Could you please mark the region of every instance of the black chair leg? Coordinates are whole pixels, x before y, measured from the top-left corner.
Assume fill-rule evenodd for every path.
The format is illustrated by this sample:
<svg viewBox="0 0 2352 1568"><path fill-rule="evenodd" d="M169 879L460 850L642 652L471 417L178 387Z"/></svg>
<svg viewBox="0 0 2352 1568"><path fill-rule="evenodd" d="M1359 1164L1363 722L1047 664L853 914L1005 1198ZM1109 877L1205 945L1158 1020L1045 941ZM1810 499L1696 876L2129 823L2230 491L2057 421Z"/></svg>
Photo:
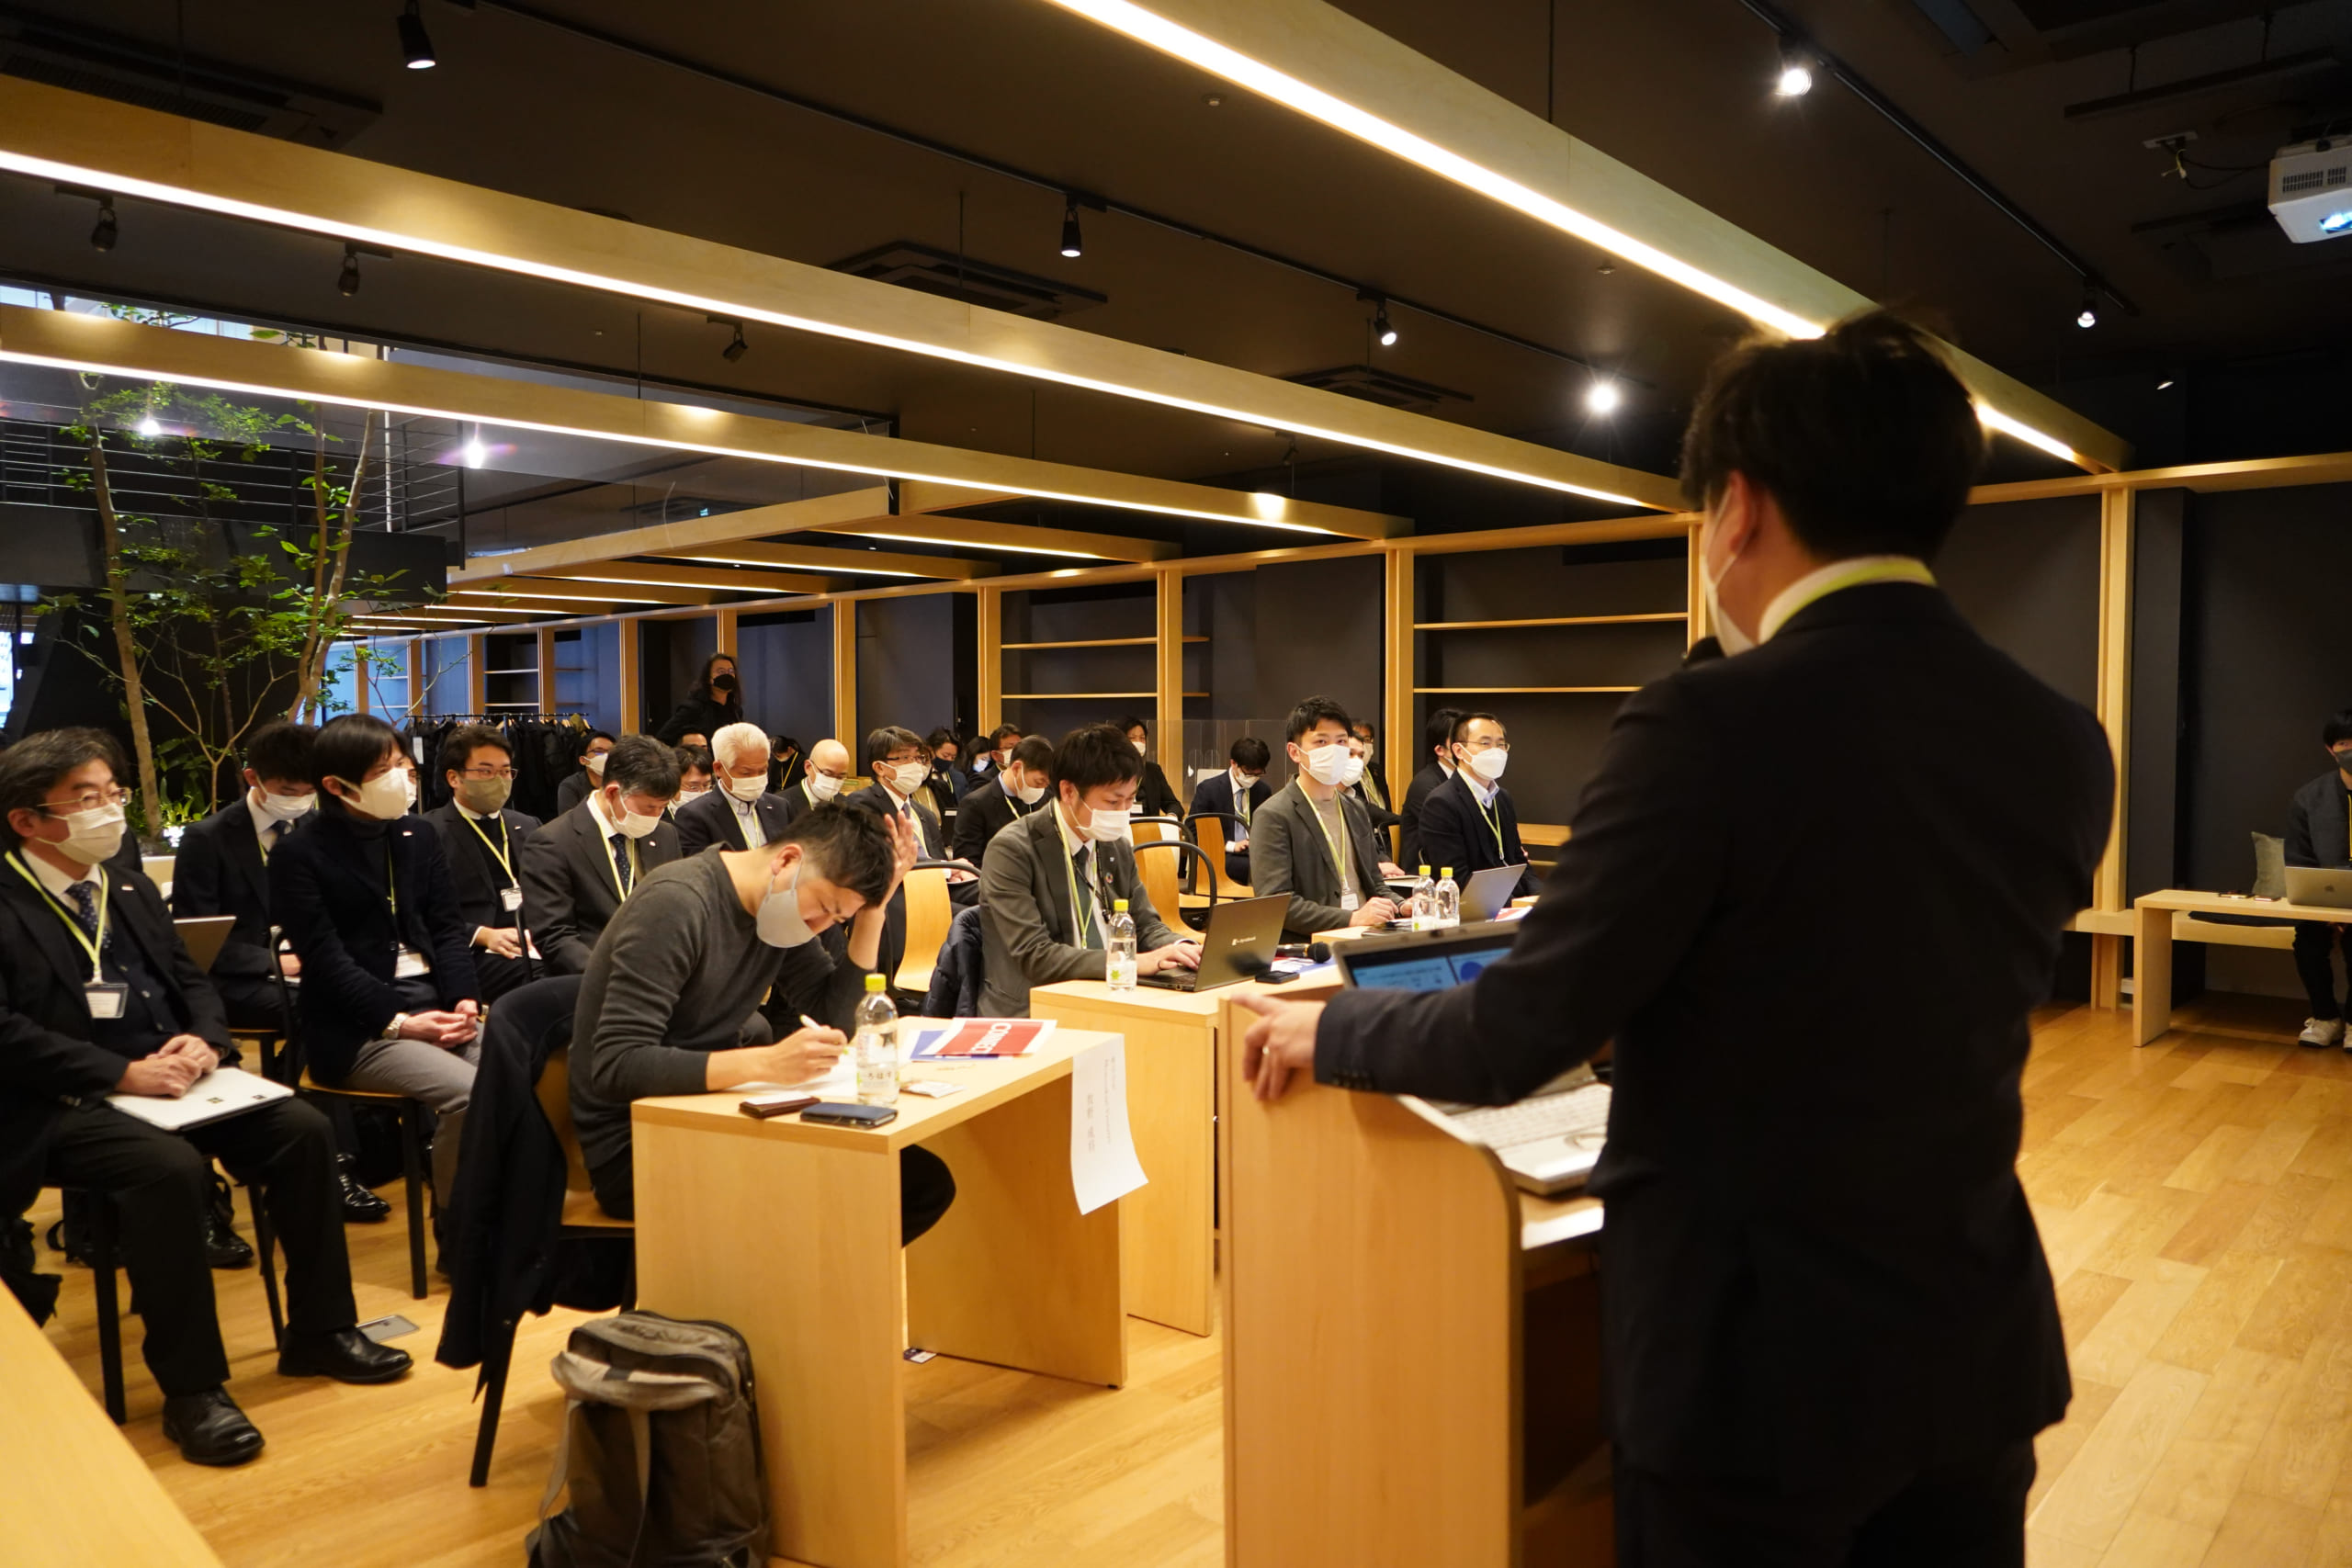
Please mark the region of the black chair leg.
<svg viewBox="0 0 2352 1568"><path fill-rule="evenodd" d="M424 1192L424 1165L421 1135L422 1106L413 1100L403 1103L399 1110L407 1201L413 1298L421 1301L427 1297Z"/></svg>
<svg viewBox="0 0 2352 1568"><path fill-rule="evenodd" d="M486 1485L503 1407L503 1400L510 1367L517 1325L510 1322L499 1325L484 1353L482 1397L483 1402L469 1474L469 1486L479 1488Z"/></svg>
<svg viewBox="0 0 2352 1568"><path fill-rule="evenodd" d="M104 1405L109 1416L119 1427L127 1420L117 1278L116 1225L111 1197L107 1194L94 1190L88 1193L94 1289L98 1325Z"/></svg>
<svg viewBox="0 0 2352 1568"><path fill-rule="evenodd" d="M246 1188L254 1235L254 1248L272 1328L274 1348L283 1349L285 1321L275 1266L274 1233L268 1218L264 1192L258 1183L247 1183Z"/></svg>

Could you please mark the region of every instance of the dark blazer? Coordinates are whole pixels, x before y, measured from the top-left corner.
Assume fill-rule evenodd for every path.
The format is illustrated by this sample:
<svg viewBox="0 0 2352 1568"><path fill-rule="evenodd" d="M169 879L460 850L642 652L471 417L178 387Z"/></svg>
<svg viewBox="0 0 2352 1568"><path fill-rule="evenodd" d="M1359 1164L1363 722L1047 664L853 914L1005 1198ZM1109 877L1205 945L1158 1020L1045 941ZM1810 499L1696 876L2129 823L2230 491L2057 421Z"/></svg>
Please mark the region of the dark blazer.
<svg viewBox="0 0 2352 1568"><path fill-rule="evenodd" d="M229 805L187 828L177 849L173 871L172 910L175 918L234 916L236 922L210 970L215 976L266 978L274 972L268 877L246 795L241 792ZM279 837L281 843L298 829L291 826Z"/></svg>
<svg viewBox="0 0 2352 1568"><path fill-rule="evenodd" d="M2338 771L2332 769L2301 787L2292 799L2284 846L2285 864L2312 867L2341 867L2352 864L2352 819L2346 816L2352 806L2352 792L2347 792Z"/></svg>
<svg viewBox="0 0 2352 1568"><path fill-rule="evenodd" d="M500 897L507 874L453 801L424 815L441 838L469 942L477 928L531 930L532 913L527 905L520 912L506 911ZM473 956L485 1000L498 999L536 977L528 957L510 959L476 948ZM540 826L539 818L507 808L499 814L504 828L507 858L519 884L523 863L523 846ZM497 844L495 832L485 826L479 830Z"/></svg>
<svg viewBox="0 0 2352 1568"><path fill-rule="evenodd" d="M0 1219L20 1215L39 1193L50 1135L69 1098L96 1097L114 1090L128 1063L125 1055L93 1043L85 989L90 960L63 925L55 905L13 868L0 868ZM238 1060L220 998L182 945L156 886L141 874L107 871L109 934L135 943L147 967L164 986L185 1031L204 1038L230 1064Z"/></svg>
<svg viewBox="0 0 2352 1568"><path fill-rule="evenodd" d="M591 807L583 803L539 828L526 843L521 869L526 908L546 976L583 974L596 941L619 908L620 898L610 847ZM680 858L679 829L666 818L637 842L639 876Z"/></svg>
<svg viewBox="0 0 2352 1568"><path fill-rule="evenodd" d="M902 887L893 891L877 950L877 968L895 991L896 976L906 950L906 897ZM938 819L918 799L910 803L920 839L922 859L947 859L949 847ZM896 800L878 782L853 795L835 796L853 807L887 817L895 813Z"/></svg>
<svg viewBox="0 0 2352 1568"><path fill-rule="evenodd" d="M1032 987L1071 979L1106 977L1106 955L1103 950L1071 944L1070 861L1061 836L1057 811L1035 810L990 841L982 869L980 904L984 969L980 1017L1026 1017ZM1100 908L1107 920L1114 900L1125 898L1136 927L1138 953L1161 947L1180 938L1160 918L1137 875L1133 847L1124 840L1094 845Z"/></svg>
<svg viewBox="0 0 2352 1568"><path fill-rule="evenodd" d="M1135 815L1165 817L1181 819L1182 803L1156 760L1146 759L1144 774L1133 807Z"/></svg>
<svg viewBox="0 0 2352 1568"><path fill-rule="evenodd" d="M1528 858L1520 838L1516 810L1507 788L1498 788L1492 807L1483 809L1459 773L1431 790L1422 805L1418 844L1419 858L1408 870L1429 864L1433 878L1451 866L1456 884L1466 884L1472 872L1509 864L1526 864ZM1532 894L1541 889L1532 868L1520 878L1515 896ZM1493 811L1495 826L1490 826L1487 811ZM1498 849L1496 829L1498 825L1501 841Z"/></svg>
<svg viewBox="0 0 2352 1568"><path fill-rule="evenodd" d="M358 822L339 807L322 807L285 838L270 858L271 907L302 965L298 1008L305 1065L323 1082L333 1083L349 1072L359 1045L381 1036L384 1028L402 1008L394 976L398 945L404 941L431 963L430 982L441 1009L481 995L470 945L471 927L463 920L439 835L421 818L410 814L385 824ZM385 882L387 845L399 912L397 929Z"/></svg>
<svg viewBox="0 0 2352 1568"><path fill-rule="evenodd" d="M557 791L557 815L560 816L576 807L597 786L594 778L583 768L576 768L563 779Z"/></svg>
<svg viewBox="0 0 2352 1568"><path fill-rule="evenodd" d="M1222 839L1228 842L1234 836L1233 828L1241 821L1233 780L1229 770L1198 781L1188 816L1193 818L1216 816L1224 823ZM1247 845L1240 850L1224 853L1225 874L1238 884L1251 886L1251 861ZM1254 782L1248 792L1249 809L1253 816L1274 793L1262 777Z"/></svg>
<svg viewBox="0 0 2352 1568"><path fill-rule="evenodd" d="M1419 847L1419 829L1421 811L1430 793L1450 776L1433 759L1422 767L1410 782L1399 812L1400 832L1397 863L1408 872L1414 871L1425 857Z"/></svg>
<svg viewBox="0 0 2352 1568"><path fill-rule="evenodd" d="M784 822L787 827L819 802L808 787L808 775L804 773L800 780L778 794L785 807ZM851 796L837 793L831 799L846 802Z"/></svg>
<svg viewBox="0 0 2352 1568"><path fill-rule="evenodd" d="M1372 825L1380 835L1385 853L1386 842L1385 829L1400 821L1399 815L1388 809L1385 800L1385 792L1374 789L1377 773L1369 765L1363 779L1343 792L1364 810Z"/></svg>
<svg viewBox="0 0 2352 1568"><path fill-rule="evenodd" d="M955 833L954 854L978 867L982 863L989 842L1012 821L1046 807L1048 797L1042 798L1036 806L1024 805L1005 792L993 773L985 776L989 788L970 790L959 804Z"/></svg>
<svg viewBox="0 0 2352 1568"><path fill-rule="evenodd" d="M1352 913L1340 908L1341 886L1323 830L1311 805L1295 780L1272 797L1257 814L1251 836L1252 891L1261 897L1290 894L1284 933L1293 940L1304 940L1319 932L1349 926ZM1338 798L1362 901L1386 895L1379 845L1363 805L1343 790Z"/></svg>
<svg viewBox="0 0 2352 1568"><path fill-rule="evenodd" d="M1629 699L1615 722L1555 873L1507 957L1450 992L1342 991L1318 1028L1316 1074L1326 1081L1480 1103L1511 1102L1614 1040L1614 1099L1607 1145L1589 1188L1608 1204L1601 1282L1610 1430L1628 1462L1664 1473L1759 1478L1790 1492L1847 1483L1860 1472L1893 1474L2026 1439L2064 1412L2070 1386L2052 1280L2016 1169L2030 1010L2048 998L2064 924L2087 903L2109 825L2113 770L2096 720L1986 644L1933 588L1882 583L1837 592L1803 609L1763 648L1669 674Z"/></svg>
<svg viewBox="0 0 2352 1568"><path fill-rule="evenodd" d="M707 740L715 736L718 729L730 723L741 722L743 716L739 694L725 705L715 702L707 694L693 695L679 704L669 717L654 732L655 738L673 747L678 745L682 737L689 732L702 734Z"/></svg>
<svg viewBox="0 0 2352 1568"><path fill-rule="evenodd" d="M717 785L679 809L674 818L681 857L691 856L715 843L730 852L749 848L735 809L735 803L720 784ZM764 791L752 805L754 811L770 843L786 829L791 821L786 797Z"/></svg>

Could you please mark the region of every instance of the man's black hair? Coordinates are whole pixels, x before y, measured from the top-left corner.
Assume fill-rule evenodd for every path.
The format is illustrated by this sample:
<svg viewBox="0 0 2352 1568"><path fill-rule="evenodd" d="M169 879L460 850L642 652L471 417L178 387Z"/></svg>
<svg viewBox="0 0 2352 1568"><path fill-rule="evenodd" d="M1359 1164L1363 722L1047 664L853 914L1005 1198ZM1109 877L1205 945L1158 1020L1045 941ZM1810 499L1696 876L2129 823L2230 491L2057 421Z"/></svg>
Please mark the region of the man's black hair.
<svg viewBox="0 0 2352 1568"><path fill-rule="evenodd" d="M1069 783L1082 796L1088 790L1142 779L1145 770L1144 761L1126 739L1124 731L1107 723L1083 725L1066 735L1053 754L1053 774L1056 784Z"/></svg>
<svg viewBox="0 0 2352 1568"><path fill-rule="evenodd" d="M1271 749L1263 739L1250 736L1244 736L1235 741L1229 750L1229 761L1238 766L1261 772L1271 764Z"/></svg>
<svg viewBox="0 0 2352 1568"><path fill-rule="evenodd" d="M860 896L869 905L880 902L888 887L894 865L894 852L888 831L878 814L848 807L838 801L824 801L799 815L778 837L775 844L797 843L818 875Z"/></svg>
<svg viewBox="0 0 2352 1568"><path fill-rule="evenodd" d="M990 750L1001 750L1005 739L1009 738L1018 740L1026 733L1018 725L1009 724L1001 724L989 735Z"/></svg>
<svg viewBox="0 0 2352 1568"><path fill-rule="evenodd" d="M1462 716L1461 710L1451 707L1440 707L1430 714L1424 725L1424 752L1432 753L1450 747L1455 724Z"/></svg>
<svg viewBox="0 0 2352 1568"><path fill-rule="evenodd" d="M646 734L628 734L618 739L608 756L598 787L619 784L624 797L642 795L666 800L677 795L681 773L676 750Z"/></svg>
<svg viewBox="0 0 2352 1568"><path fill-rule="evenodd" d="M954 730L944 726L935 728L924 738L923 744L926 750L934 752L943 745L954 743L961 750L961 741Z"/></svg>
<svg viewBox="0 0 2352 1568"><path fill-rule="evenodd" d="M1847 319L1818 338L1752 342L1728 354L1711 369L1685 434L1679 474L1684 495L1695 509L1711 504L1736 472L1771 494L1800 545L1825 560L1885 553L1931 558L1957 520L1984 458L1984 436L1969 393L1925 332L1888 312L1873 309Z"/></svg>
<svg viewBox="0 0 2352 1568"><path fill-rule="evenodd" d="M512 749L506 739L498 731L481 725L465 725L452 731L442 742L439 752L440 766L444 773L454 771L462 773L471 761L473 752L485 747L497 749L512 759Z"/></svg>
<svg viewBox="0 0 2352 1568"><path fill-rule="evenodd" d="M869 731L865 743L866 771L870 774L896 750L910 749L920 751L924 750L922 739L909 729L896 726L884 726Z"/></svg>
<svg viewBox="0 0 2352 1568"><path fill-rule="evenodd" d="M1122 739L1125 739L1127 732L1138 728L1144 728L1148 735L1148 727L1143 719L1131 715L1115 721Z"/></svg>
<svg viewBox="0 0 2352 1568"><path fill-rule="evenodd" d="M599 728L589 730L581 743L575 755L586 755L595 740L601 739L616 744L617 740L616 735Z"/></svg>
<svg viewBox="0 0 2352 1568"><path fill-rule="evenodd" d="M1285 740L1293 743L1325 721L1337 721L1343 730L1350 730L1349 716L1341 705L1327 696L1317 695L1306 698L1292 710L1285 726Z"/></svg>
<svg viewBox="0 0 2352 1568"><path fill-rule="evenodd" d="M1041 735L1032 735L1018 739L1009 761L1026 769L1051 775L1056 753L1052 743Z"/></svg>
<svg viewBox="0 0 2352 1568"><path fill-rule="evenodd" d="M400 733L383 720L370 714L347 714L332 719L319 728L312 749L313 778L322 786L325 780L334 777L356 791L389 750L405 756ZM328 801L343 804L322 788Z"/></svg>
<svg viewBox="0 0 2352 1568"><path fill-rule="evenodd" d="M261 780L294 783L313 783L312 757L316 730L310 726L281 719L266 723L250 733L243 748L243 765L251 768Z"/></svg>
<svg viewBox="0 0 2352 1568"><path fill-rule="evenodd" d="M1457 715L1448 739L1449 745L1463 742L1464 731L1470 723L1482 720L1501 726L1502 722L1497 715L1483 711L1466 711Z"/></svg>
<svg viewBox="0 0 2352 1568"><path fill-rule="evenodd" d="M116 739L103 730L84 727L69 727L31 735L0 754L0 840L12 849L23 840L7 820L8 814L18 808L41 808L60 779L94 761L105 761L120 785L126 764Z"/></svg>
<svg viewBox="0 0 2352 1568"><path fill-rule="evenodd" d="M2352 708L2346 708L2336 713L2324 727L2323 737L2323 744L2331 749L2341 741L2352 739Z"/></svg>
<svg viewBox="0 0 2352 1568"><path fill-rule="evenodd" d="M712 772L712 752L706 747L682 746L672 749L682 773L689 770L699 770L709 775Z"/></svg>

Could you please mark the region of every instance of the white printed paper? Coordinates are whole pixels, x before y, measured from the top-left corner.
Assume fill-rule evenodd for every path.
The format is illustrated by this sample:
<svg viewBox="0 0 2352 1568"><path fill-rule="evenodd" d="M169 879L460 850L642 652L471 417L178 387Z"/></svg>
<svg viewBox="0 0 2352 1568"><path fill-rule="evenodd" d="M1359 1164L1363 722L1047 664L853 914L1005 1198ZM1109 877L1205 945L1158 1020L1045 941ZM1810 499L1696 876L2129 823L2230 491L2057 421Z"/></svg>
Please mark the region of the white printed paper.
<svg viewBox="0 0 2352 1568"><path fill-rule="evenodd" d="M1127 1109L1124 1036L1114 1036L1074 1055L1072 1065L1071 1172L1080 1213L1088 1213L1146 1184L1148 1178L1140 1167L1133 1144Z"/></svg>

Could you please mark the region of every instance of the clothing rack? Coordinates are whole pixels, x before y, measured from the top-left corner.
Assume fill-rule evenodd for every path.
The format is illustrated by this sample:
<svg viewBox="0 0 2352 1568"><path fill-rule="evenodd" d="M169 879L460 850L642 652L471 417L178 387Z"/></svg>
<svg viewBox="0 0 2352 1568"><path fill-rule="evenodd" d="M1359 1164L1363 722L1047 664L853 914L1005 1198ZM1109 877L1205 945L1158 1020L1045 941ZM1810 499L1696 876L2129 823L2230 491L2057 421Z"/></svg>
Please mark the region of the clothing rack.
<svg viewBox="0 0 2352 1568"><path fill-rule="evenodd" d="M548 713L532 710L431 713L409 716L401 728L404 744L420 763L419 810L435 810L447 804L451 796L437 759L448 733L464 725L476 725L495 731L508 750L516 773L509 801L511 808L545 820L556 815L557 793L564 778L576 770L579 745L594 720L577 711Z"/></svg>

